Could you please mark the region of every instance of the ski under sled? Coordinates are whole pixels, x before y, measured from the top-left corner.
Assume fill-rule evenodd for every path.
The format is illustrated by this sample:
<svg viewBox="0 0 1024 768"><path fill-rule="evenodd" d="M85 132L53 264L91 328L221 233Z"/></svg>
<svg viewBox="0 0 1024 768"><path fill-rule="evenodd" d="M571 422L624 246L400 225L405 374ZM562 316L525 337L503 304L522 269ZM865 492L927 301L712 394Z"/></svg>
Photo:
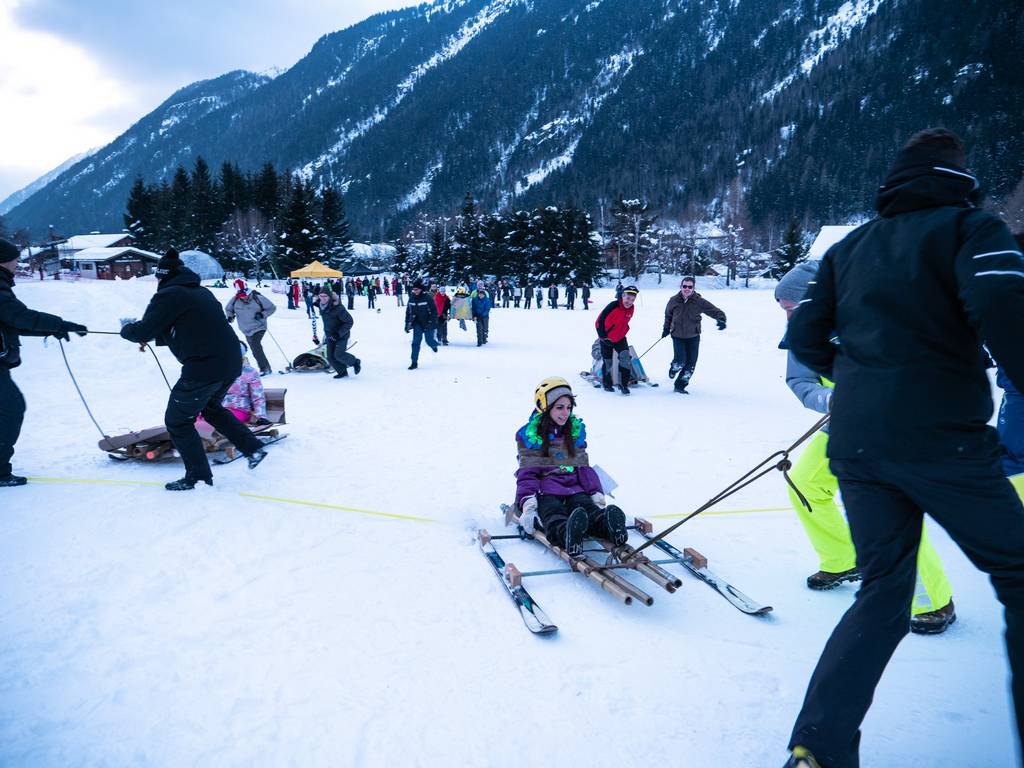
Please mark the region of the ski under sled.
<svg viewBox="0 0 1024 768"><path fill-rule="evenodd" d="M529 535L518 523L513 505L502 505L507 524L516 523L519 533L504 535L491 535L484 528L477 532L482 551L513 601L518 606L526 627L535 634L547 634L558 630L522 584L523 577L579 572L627 605L637 600L649 606L653 603L653 598L620 574L623 569L635 570L671 594L683 585L680 579L661 566L671 564L681 565L690 573L716 590L736 608L749 615L763 615L774 610L753 600L707 568L707 559L691 547L681 551L663 540L656 541L655 546L668 555L669 559L654 561L642 554L634 558L628 558L635 550L628 543L619 547L600 539L587 539L600 545L601 550L585 550L582 557L573 558L564 549L552 544L540 529ZM513 563L506 563L493 546L493 540L533 540L539 542L567 564L567 568L522 573ZM636 518L635 524L629 527L650 540L653 525L642 518ZM606 559L602 563L589 555L596 552L604 553Z"/></svg>
<svg viewBox="0 0 1024 768"><path fill-rule="evenodd" d="M112 459L124 461L131 460L152 461L172 459L179 457L164 425L112 437L105 437L97 443L99 448L107 453ZM286 424L285 397L287 389L264 389L267 404L267 416L261 424L247 425L256 436L262 438L281 438L278 426ZM233 451L234 447L220 434L206 423L197 423L196 427L207 453L224 454L229 448Z"/></svg>

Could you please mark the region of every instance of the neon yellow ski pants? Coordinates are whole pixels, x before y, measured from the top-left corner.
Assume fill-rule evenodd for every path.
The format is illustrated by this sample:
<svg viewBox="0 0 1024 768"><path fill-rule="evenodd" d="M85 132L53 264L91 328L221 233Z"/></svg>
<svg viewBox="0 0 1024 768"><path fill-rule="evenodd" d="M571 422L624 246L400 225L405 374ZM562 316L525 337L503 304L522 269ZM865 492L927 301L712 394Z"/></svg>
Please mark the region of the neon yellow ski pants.
<svg viewBox="0 0 1024 768"><path fill-rule="evenodd" d="M790 477L806 498L811 507L809 513L792 489L788 489L791 503L820 560L820 570L835 573L853 569L856 564L856 554L847 522L835 503L835 497L838 492L838 480L830 471L826 451L828 440L827 433L819 432L809 442L790 472ZM912 608L912 616L946 607L952 598L951 586L944 572L940 558L928 539L927 526L923 526L917 562L918 576ZM1024 475L1020 475L1021 484L1017 486L1019 491L1024 490Z"/></svg>

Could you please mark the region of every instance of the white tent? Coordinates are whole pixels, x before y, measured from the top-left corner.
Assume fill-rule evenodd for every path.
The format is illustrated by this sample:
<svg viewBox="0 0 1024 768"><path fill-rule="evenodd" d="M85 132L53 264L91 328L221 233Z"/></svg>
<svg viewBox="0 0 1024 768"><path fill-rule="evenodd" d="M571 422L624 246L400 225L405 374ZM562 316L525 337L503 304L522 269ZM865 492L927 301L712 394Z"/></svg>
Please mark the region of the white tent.
<svg viewBox="0 0 1024 768"><path fill-rule="evenodd" d="M204 252L197 250L185 250L179 254L182 261L187 267L199 275L201 280L220 279L224 274L224 270L214 257Z"/></svg>

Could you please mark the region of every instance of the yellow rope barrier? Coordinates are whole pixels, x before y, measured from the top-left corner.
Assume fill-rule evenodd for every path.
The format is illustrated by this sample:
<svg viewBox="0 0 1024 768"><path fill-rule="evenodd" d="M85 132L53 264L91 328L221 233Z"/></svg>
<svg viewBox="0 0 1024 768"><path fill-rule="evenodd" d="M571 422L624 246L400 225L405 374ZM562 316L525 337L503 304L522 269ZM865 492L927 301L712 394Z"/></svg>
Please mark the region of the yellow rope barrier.
<svg viewBox="0 0 1024 768"><path fill-rule="evenodd" d="M309 501L258 495L239 491L240 496L247 498L272 502L351 512L366 515L398 519L406 521L431 523L437 521L433 519L393 513L389 513Z"/></svg>

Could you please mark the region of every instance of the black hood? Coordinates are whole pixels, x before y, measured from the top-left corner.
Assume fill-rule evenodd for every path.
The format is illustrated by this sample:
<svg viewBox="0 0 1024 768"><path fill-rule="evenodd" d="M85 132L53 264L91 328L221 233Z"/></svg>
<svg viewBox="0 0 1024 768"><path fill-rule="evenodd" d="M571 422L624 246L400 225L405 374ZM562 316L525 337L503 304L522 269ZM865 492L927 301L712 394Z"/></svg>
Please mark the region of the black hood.
<svg viewBox="0 0 1024 768"><path fill-rule="evenodd" d="M180 267L172 274L163 280L159 281L157 291L162 290L173 286L190 287L198 287L202 284L199 275L186 267Z"/></svg>
<svg viewBox="0 0 1024 768"><path fill-rule="evenodd" d="M966 171L938 166L919 166L894 169L878 192L875 204L876 209L882 217L891 217L899 214L922 209L947 206L972 207L979 194L978 180Z"/></svg>

